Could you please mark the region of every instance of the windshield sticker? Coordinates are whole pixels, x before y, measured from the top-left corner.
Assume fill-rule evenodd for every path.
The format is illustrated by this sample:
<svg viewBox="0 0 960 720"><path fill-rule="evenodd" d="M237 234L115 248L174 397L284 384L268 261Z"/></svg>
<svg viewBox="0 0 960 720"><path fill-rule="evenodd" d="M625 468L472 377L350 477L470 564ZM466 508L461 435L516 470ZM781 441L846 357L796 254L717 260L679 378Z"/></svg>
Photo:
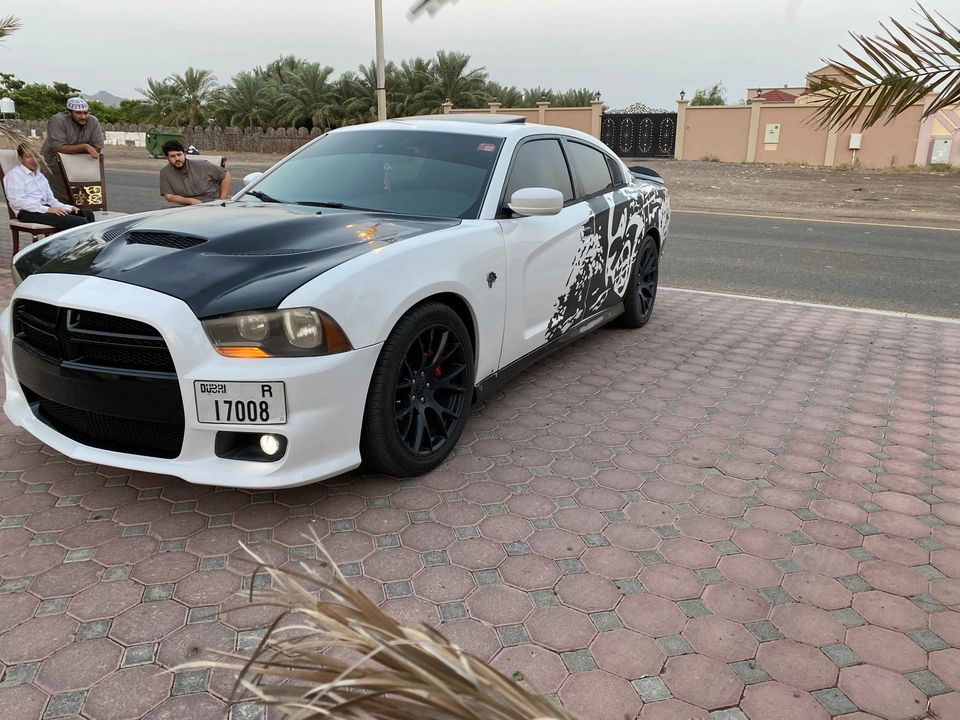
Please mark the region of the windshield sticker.
<svg viewBox="0 0 960 720"><path fill-rule="evenodd" d="M496 150L496 145L491 143L480 143L477 147L477 151L486 152L492 152Z"/></svg>

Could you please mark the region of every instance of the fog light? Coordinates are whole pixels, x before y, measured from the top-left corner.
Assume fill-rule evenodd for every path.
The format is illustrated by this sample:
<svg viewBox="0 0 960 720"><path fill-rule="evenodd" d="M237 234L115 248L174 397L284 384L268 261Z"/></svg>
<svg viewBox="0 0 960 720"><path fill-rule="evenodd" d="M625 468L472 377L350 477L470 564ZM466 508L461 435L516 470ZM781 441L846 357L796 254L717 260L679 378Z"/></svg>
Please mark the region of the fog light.
<svg viewBox="0 0 960 720"><path fill-rule="evenodd" d="M259 443L260 447L264 454L271 456L275 455L281 450L282 445L278 437L271 434L265 434L260 436Z"/></svg>

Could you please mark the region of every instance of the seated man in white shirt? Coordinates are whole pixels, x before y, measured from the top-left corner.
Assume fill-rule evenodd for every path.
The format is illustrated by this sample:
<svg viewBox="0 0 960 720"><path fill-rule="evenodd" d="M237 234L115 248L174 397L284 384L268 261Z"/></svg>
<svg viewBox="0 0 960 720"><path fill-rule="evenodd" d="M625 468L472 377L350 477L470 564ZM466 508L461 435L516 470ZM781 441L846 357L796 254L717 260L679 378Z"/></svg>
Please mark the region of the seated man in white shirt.
<svg viewBox="0 0 960 720"><path fill-rule="evenodd" d="M4 176L3 182L6 199L17 219L23 222L40 223L63 229L71 228L94 221L92 212L59 202L52 193L49 183L39 170L39 162L35 153L29 146L21 145L16 148L20 164Z"/></svg>

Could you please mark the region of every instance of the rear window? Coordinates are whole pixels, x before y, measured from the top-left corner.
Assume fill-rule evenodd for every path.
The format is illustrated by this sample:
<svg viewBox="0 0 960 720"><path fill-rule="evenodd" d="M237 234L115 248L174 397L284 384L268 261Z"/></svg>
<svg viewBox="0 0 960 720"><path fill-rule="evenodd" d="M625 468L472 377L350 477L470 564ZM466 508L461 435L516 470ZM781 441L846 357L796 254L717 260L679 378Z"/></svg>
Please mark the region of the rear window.
<svg viewBox="0 0 960 720"><path fill-rule="evenodd" d="M572 163L582 187L583 196L588 196L612 190L614 186L605 155L599 151L580 143L570 141L567 145Z"/></svg>
<svg viewBox="0 0 960 720"><path fill-rule="evenodd" d="M437 132L400 130L372 130L329 134L287 162L256 184L255 190L276 201L305 204L338 203L348 207L401 214L450 218L477 218L502 142L501 138Z"/></svg>

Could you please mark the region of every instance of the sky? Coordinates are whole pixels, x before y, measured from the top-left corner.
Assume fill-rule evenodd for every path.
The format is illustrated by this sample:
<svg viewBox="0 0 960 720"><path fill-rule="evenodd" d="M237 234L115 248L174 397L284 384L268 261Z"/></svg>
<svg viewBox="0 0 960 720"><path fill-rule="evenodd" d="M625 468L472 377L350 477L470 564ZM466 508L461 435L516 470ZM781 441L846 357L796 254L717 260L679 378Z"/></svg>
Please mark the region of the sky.
<svg viewBox="0 0 960 720"><path fill-rule="evenodd" d="M823 65L822 59L842 57L837 44L853 47L847 31L873 35L890 16L912 23L916 15L913 0L570 0L453 0L432 16L425 13L413 20L407 15L415 0L383 0L385 51L387 61L432 55L440 49L468 52L474 68L484 66L493 80L520 88L540 86L559 90L586 87L599 92L610 109L638 102L673 110L679 93L723 83L730 103L743 101L747 88L803 85L805 74ZM0 45L0 69L28 82L66 81L89 95L104 89L118 96L137 98L148 77L159 79L192 66L211 70L221 84L236 74L290 53L334 67L336 75L373 59L375 53L374 0L161 0L91 0L81 4L55 0L7 0L0 14L20 16L24 26ZM926 0L929 8L948 12L948 19L960 23L945 1Z"/></svg>

